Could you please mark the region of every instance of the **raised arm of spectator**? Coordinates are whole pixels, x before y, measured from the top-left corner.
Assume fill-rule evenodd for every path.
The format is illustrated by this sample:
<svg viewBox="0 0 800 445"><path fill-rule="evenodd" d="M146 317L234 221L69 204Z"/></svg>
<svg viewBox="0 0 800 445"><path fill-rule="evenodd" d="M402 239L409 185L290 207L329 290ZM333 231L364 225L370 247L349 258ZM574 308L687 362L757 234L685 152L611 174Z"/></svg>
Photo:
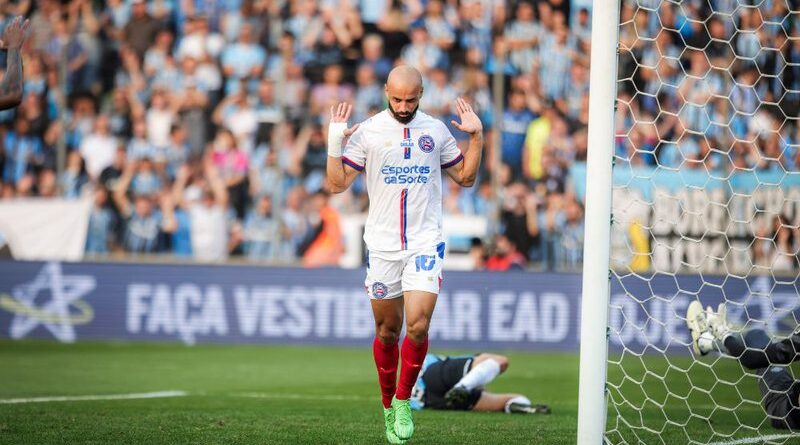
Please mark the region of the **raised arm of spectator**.
<svg viewBox="0 0 800 445"><path fill-rule="evenodd" d="M353 43L353 39L350 33L346 27L343 23L332 22L330 25L333 32L336 37L338 44L343 48L347 48Z"/></svg>
<svg viewBox="0 0 800 445"><path fill-rule="evenodd" d="M228 204L228 194L226 185L219 172L209 157L204 160L204 173L214 195L215 203L221 207L226 208Z"/></svg>
<svg viewBox="0 0 800 445"><path fill-rule="evenodd" d="M4 76L0 84L0 109L7 109L15 107L21 103L23 91L23 63L21 55L21 48L25 40L30 23L28 20L22 21L22 17L17 17L6 27L0 46L7 49L6 64L7 68Z"/></svg>
<svg viewBox="0 0 800 445"><path fill-rule="evenodd" d="M445 171L455 182L464 187L470 187L474 184L480 164L484 144L482 123L469 104L463 98L458 98L455 104L456 110L462 123L451 121L451 124L456 128L470 135L468 148L463 155L463 161L457 163L449 167L445 168Z"/></svg>
<svg viewBox="0 0 800 445"><path fill-rule="evenodd" d="M172 196L173 202L178 203L182 203L184 199L184 191L188 183L189 179L191 175L191 167L186 164L182 164L179 168L176 174L175 182L173 183L172 192Z"/></svg>
<svg viewBox="0 0 800 445"><path fill-rule="evenodd" d="M525 199L526 217L526 224L527 230L530 236L535 237L539 235L540 231L538 219L538 212L539 200L534 192L529 192Z"/></svg>
<svg viewBox="0 0 800 445"><path fill-rule="evenodd" d="M217 106L214 110L212 114L212 122L216 125L222 125L224 117L223 114L225 110L235 99L238 93L234 93L226 96Z"/></svg>
<svg viewBox="0 0 800 445"><path fill-rule="evenodd" d="M169 191L165 191L159 195L159 204L162 214L163 219L162 222L162 230L167 233L174 233L177 229L177 221L175 217L175 202L173 199L172 195Z"/></svg>
<svg viewBox="0 0 800 445"><path fill-rule="evenodd" d="M135 172L138 166L138 161L136 161L127 163L113 191L113 198L122 216L126 218L130 216L132 212L130 201L127 196L128 188L133 178Z"/></svg>

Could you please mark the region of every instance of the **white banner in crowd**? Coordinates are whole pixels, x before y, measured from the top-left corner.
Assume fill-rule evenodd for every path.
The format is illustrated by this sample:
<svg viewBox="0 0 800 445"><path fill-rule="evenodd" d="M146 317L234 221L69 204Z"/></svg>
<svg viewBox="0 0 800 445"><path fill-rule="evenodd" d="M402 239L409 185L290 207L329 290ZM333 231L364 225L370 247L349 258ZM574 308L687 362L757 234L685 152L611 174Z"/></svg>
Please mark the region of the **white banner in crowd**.
<svg viewBox="0 0 800 445"><path fill-rule="evenodd" d="M20 260L58 260L77 261L83 258L89 219L92 203L91 199L30 198L0 201L0 237L7 243L14 258Z"/></svg>

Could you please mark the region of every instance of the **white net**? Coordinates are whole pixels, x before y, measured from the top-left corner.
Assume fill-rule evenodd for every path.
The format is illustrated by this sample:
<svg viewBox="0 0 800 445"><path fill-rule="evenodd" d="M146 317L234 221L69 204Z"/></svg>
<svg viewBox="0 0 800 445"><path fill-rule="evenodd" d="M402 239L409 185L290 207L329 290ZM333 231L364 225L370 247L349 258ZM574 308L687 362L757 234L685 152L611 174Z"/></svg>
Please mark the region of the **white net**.
<svg viewBox="0 0 800 445"><path fill-rule="evenodd" d="M778 399L769 394L781 392L798 404L794 387L769 391L764 396L759 388L764 370L747 368L734 356L713 353L703 357L691 355L691 337L685 323L686 308L693 299L717 309L719 303L726 303L729 321L737 332L763 331L774 339L790 333L798 326L798 249L800 245L800 133L800 8L797 1L698 0L694 1L624 0L621 14L619 71L613 201L611 302L609 315L608 412L606 439L608 443L674 444L800 443L800 435L772 427L777 420L789 420L799 412L764 407Z"/></svg>

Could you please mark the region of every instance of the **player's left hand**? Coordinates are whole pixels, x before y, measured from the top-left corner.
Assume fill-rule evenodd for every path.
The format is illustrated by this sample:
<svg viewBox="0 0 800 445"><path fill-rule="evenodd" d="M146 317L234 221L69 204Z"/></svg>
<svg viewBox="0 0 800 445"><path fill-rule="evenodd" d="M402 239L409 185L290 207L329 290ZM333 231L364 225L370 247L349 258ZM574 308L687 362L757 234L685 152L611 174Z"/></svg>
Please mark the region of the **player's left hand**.
<svg viewBox="0 0 800 445"><path fill-rule="evenodd" d="M456 110L461 120L460 124L454 120L450 122L454 125L453 126L462 131L471 134L476 134L482 131L482 124L479 118L475 113L470 105L466 101L459 97L456 100L455 104Z"/></svg>

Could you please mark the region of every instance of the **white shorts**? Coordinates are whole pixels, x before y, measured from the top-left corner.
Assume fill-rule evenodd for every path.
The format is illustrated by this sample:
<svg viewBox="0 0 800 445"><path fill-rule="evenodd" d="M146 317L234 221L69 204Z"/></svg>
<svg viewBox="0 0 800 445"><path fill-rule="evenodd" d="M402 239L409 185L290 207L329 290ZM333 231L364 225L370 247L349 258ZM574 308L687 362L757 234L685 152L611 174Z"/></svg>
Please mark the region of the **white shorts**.
<svg viewBox="0 0 800 445"><path fill-rule="evenodd" d="M443 242L435 246L420 249L389 252L382 252L372 251L368 252L365 286L370 299L390 299L399 297L406 291L416 290L433 293L438 295L442 279L442 268L445 250L445 243Z"/></svg>

